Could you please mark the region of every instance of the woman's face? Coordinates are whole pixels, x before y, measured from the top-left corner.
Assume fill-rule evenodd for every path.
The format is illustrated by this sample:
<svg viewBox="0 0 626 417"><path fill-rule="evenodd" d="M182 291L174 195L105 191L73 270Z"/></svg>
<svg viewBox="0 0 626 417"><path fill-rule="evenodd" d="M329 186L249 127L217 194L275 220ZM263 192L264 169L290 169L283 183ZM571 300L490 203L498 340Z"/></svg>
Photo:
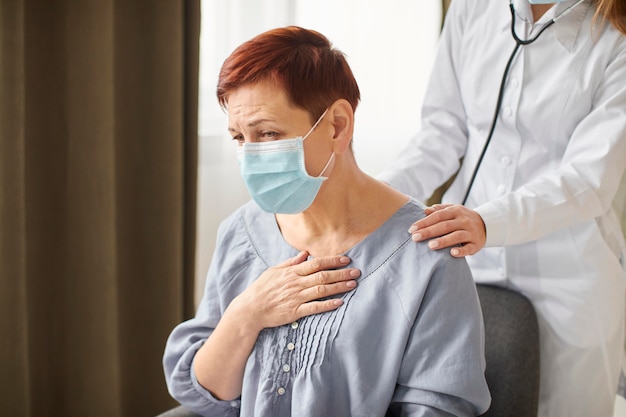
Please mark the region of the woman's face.
<svg viewBox="0 0 626 417"><path fill-rule="evenodd" d="M229 120L228 129L233 139L237 141L240 145L246 142L261 142L288 139L306 135L312 126L309 112L291 105L283 88L269 81L259 83L246 85L236 89L229 94L227 105ZM330 134L324 135L325 120L322 121L304 142L305 156L305 165L308 173L315 176L321 172L332 151Z"/></svg>

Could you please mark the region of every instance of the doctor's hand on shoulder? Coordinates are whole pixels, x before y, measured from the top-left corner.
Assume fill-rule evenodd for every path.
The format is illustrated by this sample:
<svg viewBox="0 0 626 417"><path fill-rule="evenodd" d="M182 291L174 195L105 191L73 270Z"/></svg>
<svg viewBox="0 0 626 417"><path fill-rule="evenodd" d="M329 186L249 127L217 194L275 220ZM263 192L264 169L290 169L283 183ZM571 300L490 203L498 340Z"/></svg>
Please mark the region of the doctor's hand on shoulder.
<svg viewBox="0 0 626 417"><path fill-rule="evenodd" d="M412 234L412 240L418 242L428 240L429 248L435 250L450 248L450 252L453 257L462 257L475 254L486 245L486 228L482 218L477 212L459 204L435 204L424 209L427 216L412 224L408 232Z"/></svg>

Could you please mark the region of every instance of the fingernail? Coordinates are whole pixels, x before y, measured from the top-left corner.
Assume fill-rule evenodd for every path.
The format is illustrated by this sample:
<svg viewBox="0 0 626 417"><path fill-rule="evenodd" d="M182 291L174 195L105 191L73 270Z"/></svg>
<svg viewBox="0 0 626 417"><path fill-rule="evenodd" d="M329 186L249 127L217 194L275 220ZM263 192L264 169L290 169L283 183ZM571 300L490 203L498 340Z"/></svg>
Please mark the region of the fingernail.
<svg viewBox="0 0 626 417"><path fill-rule="evenodd" d="M451 252L452 255L455 256L459 255L460 251L457 249L452 249Z"/></svg>
<svg viewBox="0 0 626 417"><path fill-rule="evenodd" d="M429 240L428 246L429 248L434 249L438 247L439 247L439 242L435 240L431 240L430 242Z"/></svg>
<svg viewBox="0 0 626 417"><path fill-rule="evenodd" d="M340 259L339 259L341 263L348 264L350 261L351 260L347 257L340 257Z"/></svg>
<svg viewBox="0 0 626 417"><path fill-rule="evenodd" d="M347 283L346 281L346 286L350 288L353 288L357 286L357 285L356 281L348 281Z"/></svg>
<svg viewBox="0 0 626 417"><path fill-rule="evenodd" d="M344 303L343 302L341 299L335 299L333 302L333 303L335 306L339 306Z"/></svg>
<svg viewBox="0 0 626 417"><path fill-rule="evenodd" d="M418 230L419 229L415 226L413 225L408 229L408 233L412 233Z"/></svg>
<svg viewBox="0 0 626 417"><path fill-rule="evenodd" d="M360 270L354 269L352 270L350 270L349 274L351 275L349 276L355 277L359 277L360 275Z"/></svg>
<svg viewBox="0 0 626 417"><path fill-rule="evenodd" d="M414 233L412 236L412 240L415 241L420 241L422 238L422 234L420 233Z"/></svg>

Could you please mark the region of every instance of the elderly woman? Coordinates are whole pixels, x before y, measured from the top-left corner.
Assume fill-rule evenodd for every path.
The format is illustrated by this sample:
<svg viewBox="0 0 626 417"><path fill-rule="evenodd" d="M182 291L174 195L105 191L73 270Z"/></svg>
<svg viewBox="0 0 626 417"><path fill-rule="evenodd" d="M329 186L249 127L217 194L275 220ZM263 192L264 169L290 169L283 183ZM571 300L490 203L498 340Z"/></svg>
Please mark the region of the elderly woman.
<svg viewBox="0 0 626 417"><path fill-rule="evenodd" d="M222 65L217 92L219 101L229 114L229 130L236 144L241 172L253 200L239 209L220 225L216 249L208 274L205 292L195 317L175 327L167 343L163 364L171 395L188 408L206 416L352 416L419 415L472 416L485 412L491 400L484 377L482 318L474 283L466 262L442 252L430 252L425 244L415 244L405 229L424 206L363 173L356 164L351 145L359 88L343 55L320 33L290 26L264 33L238 47Z"/></svg>

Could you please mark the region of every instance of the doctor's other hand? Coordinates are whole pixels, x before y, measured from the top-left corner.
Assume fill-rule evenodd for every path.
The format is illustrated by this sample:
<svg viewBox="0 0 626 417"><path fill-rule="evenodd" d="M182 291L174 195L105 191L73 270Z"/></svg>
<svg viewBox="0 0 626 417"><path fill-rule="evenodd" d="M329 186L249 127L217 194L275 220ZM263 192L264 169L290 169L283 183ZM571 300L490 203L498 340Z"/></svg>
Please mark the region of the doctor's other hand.
<svg viewBox="0 0 626 417"><path fill-rule="evenodd" d="M484 247L486 240L486 229L480 214L459 204L435 204L425 209L426 217L414 223L408 230L415 242L429 240L428 245L430 249L437 250L451 247L450 254L455 257L462 257L475 254Z"/></svg>
<svg viewBox="0 0 626 417"><path fill-rule="evenodd" d="M343 304L342 298L326 298L353 290L357 285L356 278L360 277L360 270L353 268L344 268L352 261L344 255L314 258L307 260L308 252L302 251L297 255L280 264L268 269L242 293L235 300L241 307L241 318L252 324L258 332L264 328L276 327L293 322L305 316L331 311Z"/></svg>

